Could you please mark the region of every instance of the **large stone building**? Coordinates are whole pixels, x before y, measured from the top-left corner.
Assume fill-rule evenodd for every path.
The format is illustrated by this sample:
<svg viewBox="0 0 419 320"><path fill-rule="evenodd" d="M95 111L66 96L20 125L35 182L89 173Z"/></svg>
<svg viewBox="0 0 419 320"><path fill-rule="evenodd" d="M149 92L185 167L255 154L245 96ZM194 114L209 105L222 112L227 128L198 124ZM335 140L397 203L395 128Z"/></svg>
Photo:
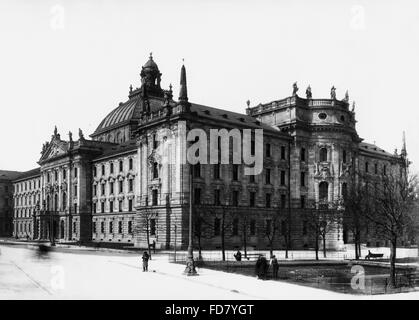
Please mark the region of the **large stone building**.
<svg viewBox="0 0 419 320"><path fill-rule="evenodd" d="M141 71L141 86L137 88L130 87L128 100L120 104L105 117L87 140L79 130L78 140L73 140L72 133L65 141L55 129L50 141L44 144L39 168L23 174L14 181L14 236L45 240L53 236L58 241L107 242L145 246L147 240L160 248L186 247L188 243L188 214L191 200L194 211L194 217L196 241L206 248L220 247L224 237L228 248L239 248L245 239L249 247L266 248L270 245L280 248L288 242L294 248L313 247L313 238L304 219L304 211L314 203L339 201L347 184L347 172L352 169L369 171L374 174L391 166L403 164L405 149L401 155L388 153L374 145L366 143L357 135L354 106L350 107L348 96L338 101L333 87L330 99L313 99L309 87L304 98L298 97L296 84L292 96L276 101L247 108L243 114L192 103L188 101L185 67L181 68L181 84L178 102L174 100L172 89L164 90L160 86L161 72L151 56ZM211 137L211 129L236 129L240 138L247 129L253 130L253 141L258 142L254 130L263 129L263 144L260 150L251 142L250 156L263 155L263 171L256 175L247 175L244 171L249 165L233 163L210 164L202 162L194 165L187 164L185 149L195 142ZM341 223L337 222L328 234L327 243L328 248L340 249L348 237ZM194 128L206 134L191 141L182 136L182 128L189 132ZM277 235L270 243L274 220L279 216ZM168 145L163 158L159 146ZM232 159L234 151L227 149Z"/></svg>
<svg viewBox="0 0 419 320"><path fill-rule="evenodd" d="M22 172L12 171L0 170L0 237L7 237L12 235L13 229L13 185L12 181L18 177Z"/></svg>

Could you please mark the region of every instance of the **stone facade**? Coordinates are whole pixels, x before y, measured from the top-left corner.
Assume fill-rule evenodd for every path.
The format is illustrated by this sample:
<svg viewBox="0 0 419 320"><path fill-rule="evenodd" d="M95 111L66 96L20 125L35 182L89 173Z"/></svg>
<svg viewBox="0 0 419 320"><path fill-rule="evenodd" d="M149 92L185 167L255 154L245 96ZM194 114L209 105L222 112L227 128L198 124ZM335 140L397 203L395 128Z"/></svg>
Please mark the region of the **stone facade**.
<svg viewBox="0 0 419 320"><path fill-rule="evenodd" d="M21 172L0 170L0 237L8 237L12 235L13 231L13 208L15 207L13 201L13 185L12 181L21 174Z"/></svg>
<svg viewBox="0 0 419 320"><path fill-rule="evenodd" d="M205 248L220 248L224 239L227 248L240 248L246 239L247 246L260 249L269 247L282 248L288 243L293 248L313 248L313 236L307 229L307 212L312 206L339 202L348 182L347 173L351 170L365 170L366 163L372 175L381 170L388 170L403 163L401 155L388 153L372 144L364 143L357 133L354 107L350 108L348 97L341 101L334 96L328 99L299 98L296 93L284 99L247 108L243 114L188 102L185 67L181 71L181 87L178 101L174 101L172 89L164 90L160 87L161 72L151 56L141 71L141 87L129 89L128 100L113 110L102 120L90 139L86 139L80 130L78 140L74 142L70 132L68 140L62 140L57 130L43 148L36 176L24 175L15 181L14 236L44 240L53 237L59 241L102 242L128 244L143 247L155 242L156 248L186 248L188 244L190 206L194 214L194 230L202 230L193 240ZM234 130L242 138L246 130L263 130L263 148L250 151L251 155L263 155L263 171L256 176L243 174L248 165L233 163L233 151L227 146L230 162L218 165L205 163L187 165L185 149L194 143L182 135L182 127L187 132L197 128L204 134L210 152L213 148L210 129ZM337 218L326 238L327 248L338 249L351 239ZM29 191L22 189L22 185L36 181L30 204L22 205L21 199L27 197ZM274 225L277 236L271 242ZM167 146L162 154L161 145Z"/></svg>

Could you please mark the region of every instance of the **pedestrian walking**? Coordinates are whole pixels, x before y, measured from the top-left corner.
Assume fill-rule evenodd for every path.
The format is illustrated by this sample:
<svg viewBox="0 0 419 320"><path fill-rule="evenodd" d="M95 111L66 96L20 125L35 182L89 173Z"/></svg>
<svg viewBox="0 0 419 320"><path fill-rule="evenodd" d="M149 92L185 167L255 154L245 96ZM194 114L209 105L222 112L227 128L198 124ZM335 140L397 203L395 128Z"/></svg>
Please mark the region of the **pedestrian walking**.
<svg viewBox="0 0 419 320"><path fill-rule="evenodd" d="M237 254L236 252L233 256L235 257L236 261L241 261L242 255L239 249L237 252Z"/></svg>
<svg viewBox="0 0 419 320"><path fill-rule="evenodd" d="M274 254L271 258L270 265L271 263L272 269L272 273L273 279L277 279L278 277L279 264L277 259L275 255Z"/></svg>
<svg viewBox="0 0 419 320"><path fill-rule="evenodd" d="M269 267L268 263L266 259L263 255L260 255L256 263L255 268L255 272L259 280L260 279L266 279L266 277L267 271Z"/></svg>
<svg viewBox="0 0 419 320"><path fill-rule="evenodd" d="M143 272L147 272L148 270L148 265L149 255L145 250L142 256L143 268Z"/></svg>

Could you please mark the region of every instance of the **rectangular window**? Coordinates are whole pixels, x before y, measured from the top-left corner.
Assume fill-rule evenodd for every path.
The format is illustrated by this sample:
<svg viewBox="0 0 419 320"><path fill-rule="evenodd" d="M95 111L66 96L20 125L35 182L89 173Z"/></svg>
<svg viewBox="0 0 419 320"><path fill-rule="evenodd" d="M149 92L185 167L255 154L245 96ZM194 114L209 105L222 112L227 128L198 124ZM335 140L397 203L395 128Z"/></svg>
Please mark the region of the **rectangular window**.
<svg viewBox="0 0 419 320"><path fill-rule="evenodd" d="M271 219L267 219L265 222L265 229L266 235L271 235L272 233L272 221Z"/></svg>
<svg viewBox="0 0 419 320"><path fill-rule="evenodd" d="M376 162L374 165L374 173L377 174L378 174L378 165Z"/></svg>
<svg viewBox="0 0 419 320"><path fill-rule="evenodd" d="M282 235L286 235L287 233L287 225L285 220L282 220L281 223L281 233Z"/></svg>
<svg viewBox="0 0 419 320"><path fill-rule="evenodd" d="M305 179L306 181L305 177L305 175L306 177L305 172L301 172L300 175L300 185L301 187L305 187L306 186Z"/></svg>
<svg viewBox="0 0 419 320"><path fill-rule="evenodd" d="M251 140L251 155L255 155L255 141L253 140Z"/></svg>
<svg viewBox="0 0 419 320"><path fill-rule="evenodd" d="M271 182L271 170L270 168L266 168L265 175L265 184L270 184Z"/></svg>
<svg viewBox="0 0 419 320"><path fill-rule="evenodd" d="M76 184L74 187L74 196L77 196L77 193L78 189Z"/></svg>
<svg viewBox="0 0 419 320"><path fill-rule="evenodd" d="M109 209L111 210L109 210L112 214L114 206L114 202L112 201L110 201L109 204Z"/></svg>
<svg viewBox="0 0 419 320"><path fill-rule="evenodd" d="M133 190L133 179L129 179L128 182L129 180L129 192L132 192Z"/></svg>
<svg viewBox="0 0 419 320"><path fill-rule="evenodd" d="M232 235L234 236L238 236L239 230L239 220L240 219L236 218L234 220L233 218L232 231Z"/></svg>
<svg viewBox="0 0 419 320"><path fill-rule="evenodd" d="M300 151L300 160L301 162L305 162L306 160L306 150L305 148L301 148Z"/></svg>
<svg viewBox="0 0 419 320"><path fill-rule="evenodd" d="M151 236L155 236L156 234L156 220L154 219L150 219L150 234Z"/></svg>
<svg viewBox="0 0 419 320"><path fill-rule="evenodd" d="M96 203L93 203L93 208L92 209L93 213L96 213L97 207Z"/></svg>
<svg viewBox="0 0 419 320"><path fill-rule="evenodd" d="M128 233L131 234L132 234L133 230L132 225L133 227L133 225L132 221L128 221Z"/></svg>
<svg viewBox="0 0 419 320"><path fill-rule="evenodd" d="M271 144L269 143L268 142L265 146L265 156L268 158L272 157L271 156Z"/></svg>
<svg viewBox="0 0 419 320"><path fill-rule="evenodd" d="M123 221L118 221L118 233L121 234L122 234L123 229L122 222Z"/></svg>
<svg viewBox="0 0 419 320"><path fill-rule="evenodd" d="M66 179L66 169L64 169L63 172L63 179Z"/></svg>
<svg viewBox="0 0 419 320"><path fill-rule="evenodd" d="M128 211L131 212L132 212L133 208L133 203L131 198L128 202Z"/></svg>
<svg viewBox="0 0 419 320"><path fill-rule="evenodd" d="M104 213L105 211L105 203L103 202L101 202L101 213Z"/></svg>
<svg viewBox="0 0 419 320"><path fill-rule="evenodd" d="M131 157L129 160L129 170L132 170L133 168L133 160Z"/></svg>
<svg viewBox="0 0 419 320"><path fill-rule="evenodd" d="M249 174L249 182L251 183L255 183L255 175L251 174L250 176Z"/></svg>
<svg viewBox="0 0 419 320"><path fill-rule="evenodd" d="M281 146L281 150L280 154L281 156L281 160L285 160L286 158L286 150L285 146Z"/></svg>
<svg viewBox="0 0 419 320"><path fill-rule="evenodd" d="M214 179L220 179L220 165L218 164L216 164L213 166L214 170Z"/></svg>
<svg viewBox="0 0 419 320"><path fill-rule="evenodd" d="M121 161L123 160L119 161L119 171L122 172L123 170L123 161Z"/></svg>
<svg viewBox="0 0 419 320"><path fill-rule="evenodd" d="M123 193L123 181L119 181L119 192L122 193Z"/></svg>
<svg viewBox="0 0 419 320"><path fill-rule="evenodd" d="M77 208L78 210L77 205L77 204L74 204L74 213L77 213Z"/></svg>
<svg viewBox="0 0 419 320"><path fill-rule="evenodd" d="M105 165L102 165L101 167L102 175L105 175Z"/></svg>
<svg viewBox="0 0 419 320"><path fill-rule="evenodd" d="M156 134L154 134L153 137L153 148L154 150L158 148L158 139Z"/></svg>
<svg viewBox="0 0 419 320"><path fill-rule="evenodd" d="M368 174L369 170L369 164L367 161L365 164L365 172L367 172Z"/></svg>
<svg viewBox="0 0 419 320"><path fill-rule="evenodd" d="M114 183L112 182L110 182L110 194L113 194L114 192Z"/></svg>
<svg viewBox="0 0 419 320"><path fill-rule="evenodd" d="M281 194L281 205L280 203L282 209L286 208L286 196L285 194Z"/></svg>
<svg viewBox="0 0 419 320"><path fill-rule="evenodd" d="M233 164L232 171L232 179L233 181L237 181L238 179L239 172L239 168L237 164Z"/></svg>
<svg viewBox="0 0 419 320"><path fill-rule="evenodd" d="M343 150L342 155L342 159L343 163L345 163L346 165L347 161L347 155L346 150Z"/></svg>
<svg viewBox="0 0 419 320"><path fill-rule="evenodd" d="M198 163L194 165L193 166L193 177L198 178L202 177L201 176L201 167L199 163Z"/></svg>
<svg viewBox="0 0 419 320"><path fill-rule="evenodd" d="M250 192L249 197L249 205L250 207L254 207L255 205L255 201L256 193L254 192Z"/></svg>
<svg viewBox="0 0 419 320"><path fill-rule="evenodd" d="M305 204L305 196L301 196L300 199L301 208L303 208L304 209L306 205Z"/></svg>
<svg viewBox="0 0 419 320"><path fill-rule="evenodd" d="M159 163L155 162L153 164L153 179L157 179L159 177L158 164Z"/></svg>
<svg viewBox="0 0 419 320"><path fill-rule="evenodd" d="M101 225L101 232L102 234L105 233L105 224L102 220Z"/></svg>
<svg viewBox="0 0 419 320"><path fill-rule="evenodd" d="M96 233L97 229L96 230L97 224L96 226L96 221L94 221L92 225L92 232L95 233Z"/></svg>
<svg viewBox="0 0 419 320"><path fill-rule="evenodd" d="M73 228L72 232L73 234L77 234L77 223L75 220L73 223Z"/></svg>
<svg viewBox="0 0 419 320"><path fill-rule="evenodd" d="M74 168L74 177L77 178L78 176L78 169L76 168Z"/></svg>
<svg viewBox="0 0 419 320"><path fill-rule="evenodd" d="M158 191L157 189L153 189L152 192L152 205L157 205L158 203Z"/></svg>
<svg viewBox="0 0 419 320"><path fill-rule="evenodd" d="M118 211L121 212L122 212L123 203L122 200L119 200L118 205Z"/></svg>
<svg viewBox="0 0 419 320"><path fill-rule="evenodd" d="M112 161L110 164L110 173L113 174L114 172L114 165Z"/></svg>
<svg viewBox="0 0 419 320"><path fill-rule="evenodd" d="M220 205L220 191L221 190L218 189L214 190L214 205L218 205L216 206Z"/></svg>
<svg viewBox="0 0 419 320"><path fill-rule="evenodd" d="M93 195L96 196L97 196L97 185L93 185Z"/></svg>
<svg viewBox="0 0 419 320"><path fill-rule="evenodd" d="M280 175L280 185L283 186L286 184L286 172L285 170L281 170Z"/></svg>
<svg viewBox="0 0 419 320"><path fill-rule="evenodd" d="M101 195L104 196L105 194L105 184L102 184L101 187Z"/></svg>
<svg viewBox="0 0 419 320"><path fill-rule="evenodd" d="M251 221L250 219L250 234L251 236L255 236L256 234L256 220L252 219Z"/></svg>
<svg viewBox="0 0 419 320"><path fill-rule="evenodd" d="M238 206L239 202L239 192L236 190L234 190L233 193L232 205L236 207Z"/></svg>
<svg viewBox="0 0 419 320"><path fill-rule="evenodd" d="M219 236L220 234L221 224L221 220L219 218L215 218L214 221L214 236Z"/></svg>
<svg viewBox="0 0 419 320"><path fill-rule="evenodd" d="M194 191L194 203L197 205L201 204L201 189L199 188L195 188Z"/></svg>
<svg viewBox="0 0 419 320"><path fill-rule="evenodd" d="M112 234L113 232L113 221L110 221L109 224L109 233Z"/></svg>
<svg viewBox="0 0 419 320"><path fill-rule="evenodd" d="M266 193L266 208L270 208L271 206L271 195L270 193Z"/></svg>
<svg viewBox="0 0 419 320"><path fill-rule="evenodd" d="M93 174L95 178L97 175L97 168L95 165L93 168Z"/></svg>

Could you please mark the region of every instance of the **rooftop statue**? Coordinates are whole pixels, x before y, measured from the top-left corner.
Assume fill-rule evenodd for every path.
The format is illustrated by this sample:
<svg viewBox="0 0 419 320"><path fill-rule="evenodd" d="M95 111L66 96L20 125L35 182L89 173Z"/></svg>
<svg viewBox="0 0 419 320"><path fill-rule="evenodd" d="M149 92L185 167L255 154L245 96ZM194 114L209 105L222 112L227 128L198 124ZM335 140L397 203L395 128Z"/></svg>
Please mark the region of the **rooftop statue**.
<svg viewBox="0 0 419 320"><path fill-rule="evenodd" d="M68 134L69 136L69 141L72 142L73 142L72 133L70 130Z"/></svg>
<svg viewBox="0 0 419 320"><path fill-rule="evenodd" d="M297 95L297 91L300 89L297 87L297 83L296 81L293 85L293 91L292 95L295 96Z"/></svg>
<svg viewBox="0 0 419 320"><path fill-rule="evenodd" d="M336 100L336 88L333 86L332 86L330 94L331 95L331 99Z"/></svg>
<svg viewBox="0 0 419 320"><path fill-rule="evenodd" d="M81 129L79 127L79 140L85 140L84 135Z"/></svg>
<svg viewBox="0 0 419 320"><path fill-rule="evenodd" d="M312 97L312 93L310 85L309 85L306 90L306 97L307 99L311 99Z"/></svg>
<svg viewBox="0 0 419 320"><path fill-rule="evenodd" d="M352 110L350 111L355 112L355 101L353 101L352 106Z"/></svg>

